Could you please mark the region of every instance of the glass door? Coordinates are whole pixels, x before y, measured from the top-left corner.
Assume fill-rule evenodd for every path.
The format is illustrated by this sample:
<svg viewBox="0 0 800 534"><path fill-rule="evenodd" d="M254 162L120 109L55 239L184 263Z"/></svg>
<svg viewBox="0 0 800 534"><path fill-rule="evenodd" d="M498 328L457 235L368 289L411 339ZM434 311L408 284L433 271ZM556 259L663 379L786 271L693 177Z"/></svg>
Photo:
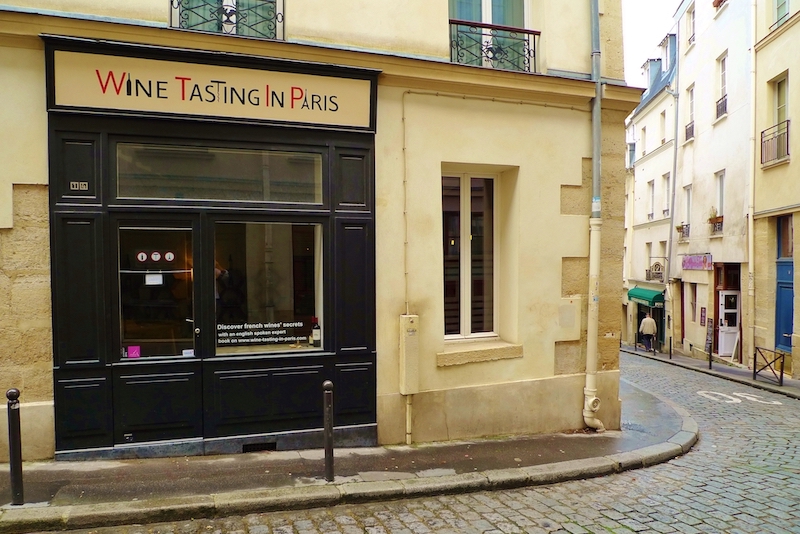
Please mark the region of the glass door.
<svg viewBox="0 0 800 534"><path fill-rule="evenodd" d="M119 254L119 284L120 356L122 361L165 358L190 358L195 356L195 342L200 333L199 324L195 324L194 271L193 231L189 223L185 225L171 225L160 227L130 226L120 225L118 232Z"/></svg>
<svg viewBox="0 0 800 534"><path fill-rule="evenodd" d="M739 291L719 291L719 325L718 354L721 356L731 356L733 352L739 332Z"/></svg>

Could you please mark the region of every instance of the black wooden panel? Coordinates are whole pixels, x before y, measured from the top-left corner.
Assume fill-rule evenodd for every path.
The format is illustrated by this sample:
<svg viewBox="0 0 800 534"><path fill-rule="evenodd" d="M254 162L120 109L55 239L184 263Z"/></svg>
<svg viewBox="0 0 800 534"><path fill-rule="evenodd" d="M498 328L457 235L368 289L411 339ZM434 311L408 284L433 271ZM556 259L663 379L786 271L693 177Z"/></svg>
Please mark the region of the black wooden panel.
<svg viewBox="0 0 800 534"><path fill-rule="evenodd" d="M374 415L376 399L376 383L375 366L370 360L365 362L336 364L335 369L334 388L334 402L335 424L339 425L348 424L370 423L375 421Z"/></svg>
<svg viewBox="0 0 800 534"><path fill-rule="evenodd" d="M336 195L336 209L348 211L368 211L371 204L370 199L372 174L369 170L370 160L366 151L339 151L336 156L334 191Z"/></svg>
<svg viewBox="0 0 800 534"><path fill-rule="evenodd" d="M116 443L128 443L196 437L202 436L202 423L201 400L202 391L199 362L188 364L163 364L119 366L114 369L114 438Z"/></svg>
<svg viewBox="0 0 800 534"><path fill-rule="evenodd" d="M55 249L53 265L55 349L55 365L94 364L105 362L105 313L103 301L103 272L101 260L103 254L101 214L85 214L80 216L57 215L55 225Z"/></svg>
<svg viewBox="0 0 800 534"><path fill-rule="evenodd" d="M243 369L206 369L207 378L211 383L206 389L207 399L205 429L205 437L218 437L226 435L261 433L265 431L265 422L271 418L270 402L271 376L269 369L252 367Z"/></svg>
<svg viewBox="0 0 800 534"><path fill-rule="evenodd" d="M287 368L274 371L273 378L274 388L271 393L272 412L276 418L293 418L314 417L322 415L322 385L325 379L322 366L303 366L305 367Z"/></svg>
<svg viewBox="0 0 800 534"><path fill-rule="evenodd" d="M372 239L372 227L370 222L337 221L337 239L336 308L336 320L337 342L338 350L372 350L374 346L374 245Z"/></svg>
<svg viewBox="0 0 800 534"><path fill-rule="evenodd" d="M109 447L113 445L113 433L110 373L105 369L83 371L79 373L69 373L55 372L55 406L56 450L60 451L80 449Z"/></svg>
<svg viewBox="0 0 800 534"><path fill-rule="evenodd" d="M100 136L96 134L83 134L63 134L59 136L57 175L56 187L59 194L58 202L100 204L101 183L100 178Z"/></svg>

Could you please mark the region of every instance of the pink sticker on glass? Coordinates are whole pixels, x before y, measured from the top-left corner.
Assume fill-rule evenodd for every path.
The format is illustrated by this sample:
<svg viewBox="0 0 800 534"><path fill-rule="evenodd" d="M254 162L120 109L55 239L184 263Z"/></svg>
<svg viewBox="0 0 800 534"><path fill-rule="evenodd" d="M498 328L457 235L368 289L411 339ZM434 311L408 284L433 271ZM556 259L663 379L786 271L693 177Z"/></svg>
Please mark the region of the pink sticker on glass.
<svg viewBox="0 0 800 534"><path fill-rule="evenodd" d="M128 349L128 358L140 358L141 354L141 347L139 346L129 346Z"/></svg>

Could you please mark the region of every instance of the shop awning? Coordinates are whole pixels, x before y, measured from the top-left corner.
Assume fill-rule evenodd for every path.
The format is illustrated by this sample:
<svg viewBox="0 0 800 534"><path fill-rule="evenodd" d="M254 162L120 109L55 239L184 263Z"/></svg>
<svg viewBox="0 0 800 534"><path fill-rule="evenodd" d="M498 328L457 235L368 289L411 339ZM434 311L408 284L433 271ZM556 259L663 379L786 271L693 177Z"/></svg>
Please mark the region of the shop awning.
<svg viewBox="0 0 800 534"><path fill-rule="evenodd" d="M628 291L628 300L635 302L651 307L664 307L664 295L663 291L658 291L641 288L637 286Z"/></svg>

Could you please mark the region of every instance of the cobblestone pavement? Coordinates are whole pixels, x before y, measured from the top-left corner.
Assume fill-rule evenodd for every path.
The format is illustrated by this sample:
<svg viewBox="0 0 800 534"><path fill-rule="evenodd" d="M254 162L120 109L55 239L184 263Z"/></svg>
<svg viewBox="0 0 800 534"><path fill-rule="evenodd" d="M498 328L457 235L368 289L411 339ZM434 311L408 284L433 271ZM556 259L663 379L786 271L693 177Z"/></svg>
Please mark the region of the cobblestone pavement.
<svg viewBox="0 0 800 534"><path fill-rule="evenodd" d="M418 534L425 533L595 533L599 532L682 533L800 533L800 401L691 371L627 354L621 354L622 377L637 386L687 408L700 426L701 439L690 453L662 465L605 477L538 487L299 511L153 525L94 529L83 533L235 533L239 534L366 533Z"/></svg>

